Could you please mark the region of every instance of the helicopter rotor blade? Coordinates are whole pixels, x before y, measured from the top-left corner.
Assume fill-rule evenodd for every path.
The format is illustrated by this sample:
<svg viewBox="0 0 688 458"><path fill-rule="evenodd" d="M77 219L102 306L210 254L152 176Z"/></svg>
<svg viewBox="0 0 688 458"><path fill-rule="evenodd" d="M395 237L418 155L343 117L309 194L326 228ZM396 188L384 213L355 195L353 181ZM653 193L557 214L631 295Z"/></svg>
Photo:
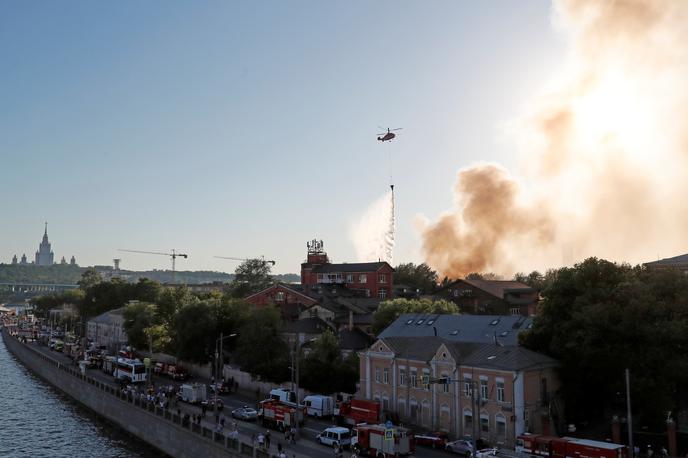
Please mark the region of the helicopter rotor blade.
<svg viewBox="0 0 688 458"><path fill-rule="evenodd" d="M394 129L391 129L391 131L394 131L403 130L403 128L398 128Z"/></svg>

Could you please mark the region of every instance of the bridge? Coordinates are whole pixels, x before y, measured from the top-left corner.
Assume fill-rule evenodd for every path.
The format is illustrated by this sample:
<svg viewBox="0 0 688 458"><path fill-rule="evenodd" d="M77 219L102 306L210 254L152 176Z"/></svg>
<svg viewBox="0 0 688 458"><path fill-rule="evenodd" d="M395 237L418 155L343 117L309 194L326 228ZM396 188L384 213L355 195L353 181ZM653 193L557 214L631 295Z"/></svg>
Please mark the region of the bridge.
<svg viewBox="0 0 688 458"><path fill-rule="evenodd" d="M79 285L71 284L56 284L40 283L18 282L0 282L0 288L7 288L16 293L41 293L62 292L67 290L79 288Z"/></svg>

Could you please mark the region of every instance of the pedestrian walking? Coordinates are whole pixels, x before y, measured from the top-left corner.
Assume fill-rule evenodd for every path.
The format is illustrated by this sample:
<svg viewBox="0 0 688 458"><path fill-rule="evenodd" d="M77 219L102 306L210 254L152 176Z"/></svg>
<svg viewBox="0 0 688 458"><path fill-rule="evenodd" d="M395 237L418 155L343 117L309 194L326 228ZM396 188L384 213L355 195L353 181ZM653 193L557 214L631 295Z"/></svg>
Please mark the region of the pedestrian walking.
<svg viewBox="0 0 688 458"><path fill-rule="evenodd" d="M265 438L266 444L266 448L270 449L271 435L269 429L266 433Z"/></svg>
<svg viewBox="0 0 688 458"><path fill-rule="evenodd" d="M294 426L293 425L290 429L290 436L291 444L296 444L296 430Z"/></svg>
<svg viewBox="0 0 688 458"><path fill-rule="evenodd" d="M265 437L262 433L262 432L258 434L257 439L259 448L263 448L264 447Z"/></svg>

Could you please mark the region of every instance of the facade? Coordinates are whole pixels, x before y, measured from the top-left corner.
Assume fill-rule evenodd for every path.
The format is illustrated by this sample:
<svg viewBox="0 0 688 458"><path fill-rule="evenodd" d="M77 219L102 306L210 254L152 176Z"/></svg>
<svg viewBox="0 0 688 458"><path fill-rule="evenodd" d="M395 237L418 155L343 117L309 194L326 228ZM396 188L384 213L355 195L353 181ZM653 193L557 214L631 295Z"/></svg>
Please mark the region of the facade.
<svg viewBox="0 0 688 458"><path fill-rule="evenodd" d="M651 269L672 269L680 271L684 273L688 274L688 254L683 254L685 255L681 255L669 258L665 258L660 260L644 263L643 265Z"/></svg>
<svg viewBox="0 0 688 458"><path fill-rule="evenodd" d="M453 282L443 288L435 294L435 298L450 300L458 305L462 313L500 315L513 315L532 316L536 315L539 298L538 291L522 283L514 281L488 280L475 280L461 279Z"/></svg>
<svg viewBox="0 0 688 458"><path fill-rule="evenodd" d="M475 437L492 445L513 448L517 436L525 432L550 434L550 403L559 385L555 372L556 360L519 347L503 347L498 345L451 342L434 337L404 337L378 339L367 351L360 353L360 398L379 401L383 410L389 416L425 429L444 431L455 437ZM437 383L445 379L449 383Z"/></svg>
<svg viewBox="0 0 688 458"><path fill-rule="evenodd" d="M124 328L124 318L123 316L124 308L119 308L104 313L88 321L87 326L87 337L98 347L106 347L112 349L119 349L119 347L127 342L127 337Z"/></svg>

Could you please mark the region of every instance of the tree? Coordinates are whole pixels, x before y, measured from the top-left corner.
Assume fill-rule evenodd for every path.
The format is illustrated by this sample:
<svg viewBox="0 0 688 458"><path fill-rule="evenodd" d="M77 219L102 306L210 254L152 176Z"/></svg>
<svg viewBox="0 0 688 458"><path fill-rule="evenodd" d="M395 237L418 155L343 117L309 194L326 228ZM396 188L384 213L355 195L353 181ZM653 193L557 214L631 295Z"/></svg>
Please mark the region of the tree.
<svg viewBox="0 0 688 458"><path fill-rule="evenodd" d="M79 287L83 290L86 290L94 286L102 281L102 277L96 270L92 267L83 272L81 279L78 282Z"/></svg>
<svg viewBox="0 0 688 458"><path fill-rule="evenodd" d="M320 393L334 393L341 392L354 393L356 383L359 379L358 366L354 368L352 360L342 358L341 350L338 338L331 330L326 330L315 342L309 355L302 359L300 374L300 386L310 391Z"/></svg>
<svg viewBox="0 0 688 458"><path fill-rule="evenodd" d="M377 335L381 332L402 314L409 313L444 314L459 314L458 306L451 301L443 300L417 299L408 299L398 298L393 300L383 301L373 315L373 321L372 328L374 334Z"/></svg>
<svg viewBox="0 0 688 458"><path fill-rule="evenodd" d="M414 289L426 294L430 294L436 290L438 279L437 272L431 269L428 265L424 263L417 265L410 263L400 264L395 267L394 280L396 284L400 284L407 285Z"/></svg>
<svg viewBox="0 0 688 458"><path fill-rule="evenodd" d="M248 259L240 264L235 271L235 278L230 286L231 295L237 298L244 297L267 288L273 281L271 277L271 267L269 263L261 259Z"/></svg>
<svg viewBox="0 0 688 458"><path fill-rule="evenodd" d="M543 290L549 279L549 275L554 271L549 270L546 275L544 275L537 271L533 271L529 274L519 272L514 275L514 281L517 281L529 286L539 291Z"/></svg>
<svg viewBox="0 0 688 458"><path fill-rule="evenodd" d="M667 410L677 411L679 399L688 383L688 316L688 279L678 271L657 271L590 258L571 268L562 268L548 275L552 280L545 287L539 313L531 330L519 336L522 344L530 349L548 354L560 362L559 373L562 384L561 395L564 399L566 423L578 423L601 419L606 422L613 413L624 415L624 402L617 393L625 393L623 374L626 367L630 369L634 415L646 426L662 428Z"/></svg>
<svg viewBox="0 0 688 458"><path fill-rule="evenodd" d="M148 349L149 345L149 328L155 325L156 306L152 304L141 302L128 304L123 312L124 322L124 329L127 335L129 344L139 349Z"/></svg>
<svg viewBox="0 0 688 458"><path fill-rule="evenodd" d="M465 279L470 280L503 280L503 277L501 275L491 272L481 273L473 272L466 275Z"/></svg>
<svg viewBox="0 0 688 458"><path fill-rule="evenodd" d="M244 371L248 372L255 378L276 383L280 383L290 378L290 351L288 345L280 336L281 320L279 312L276 308L264 308L253 311L249 320L244 323L239 332L237 347L235 354L236 360Z"/></svg>
<svg viewBox="0 0 688 458"><path fill-rule="evenodd" d="M172 323L173 329L173 347L177 357L190 361L202 364L208 363L212 358L214 354L215 336L214 337L215 325L215 321L212 314L210 305L204 302L198 302L184 305L179 309L175 315Z"/></svg>

